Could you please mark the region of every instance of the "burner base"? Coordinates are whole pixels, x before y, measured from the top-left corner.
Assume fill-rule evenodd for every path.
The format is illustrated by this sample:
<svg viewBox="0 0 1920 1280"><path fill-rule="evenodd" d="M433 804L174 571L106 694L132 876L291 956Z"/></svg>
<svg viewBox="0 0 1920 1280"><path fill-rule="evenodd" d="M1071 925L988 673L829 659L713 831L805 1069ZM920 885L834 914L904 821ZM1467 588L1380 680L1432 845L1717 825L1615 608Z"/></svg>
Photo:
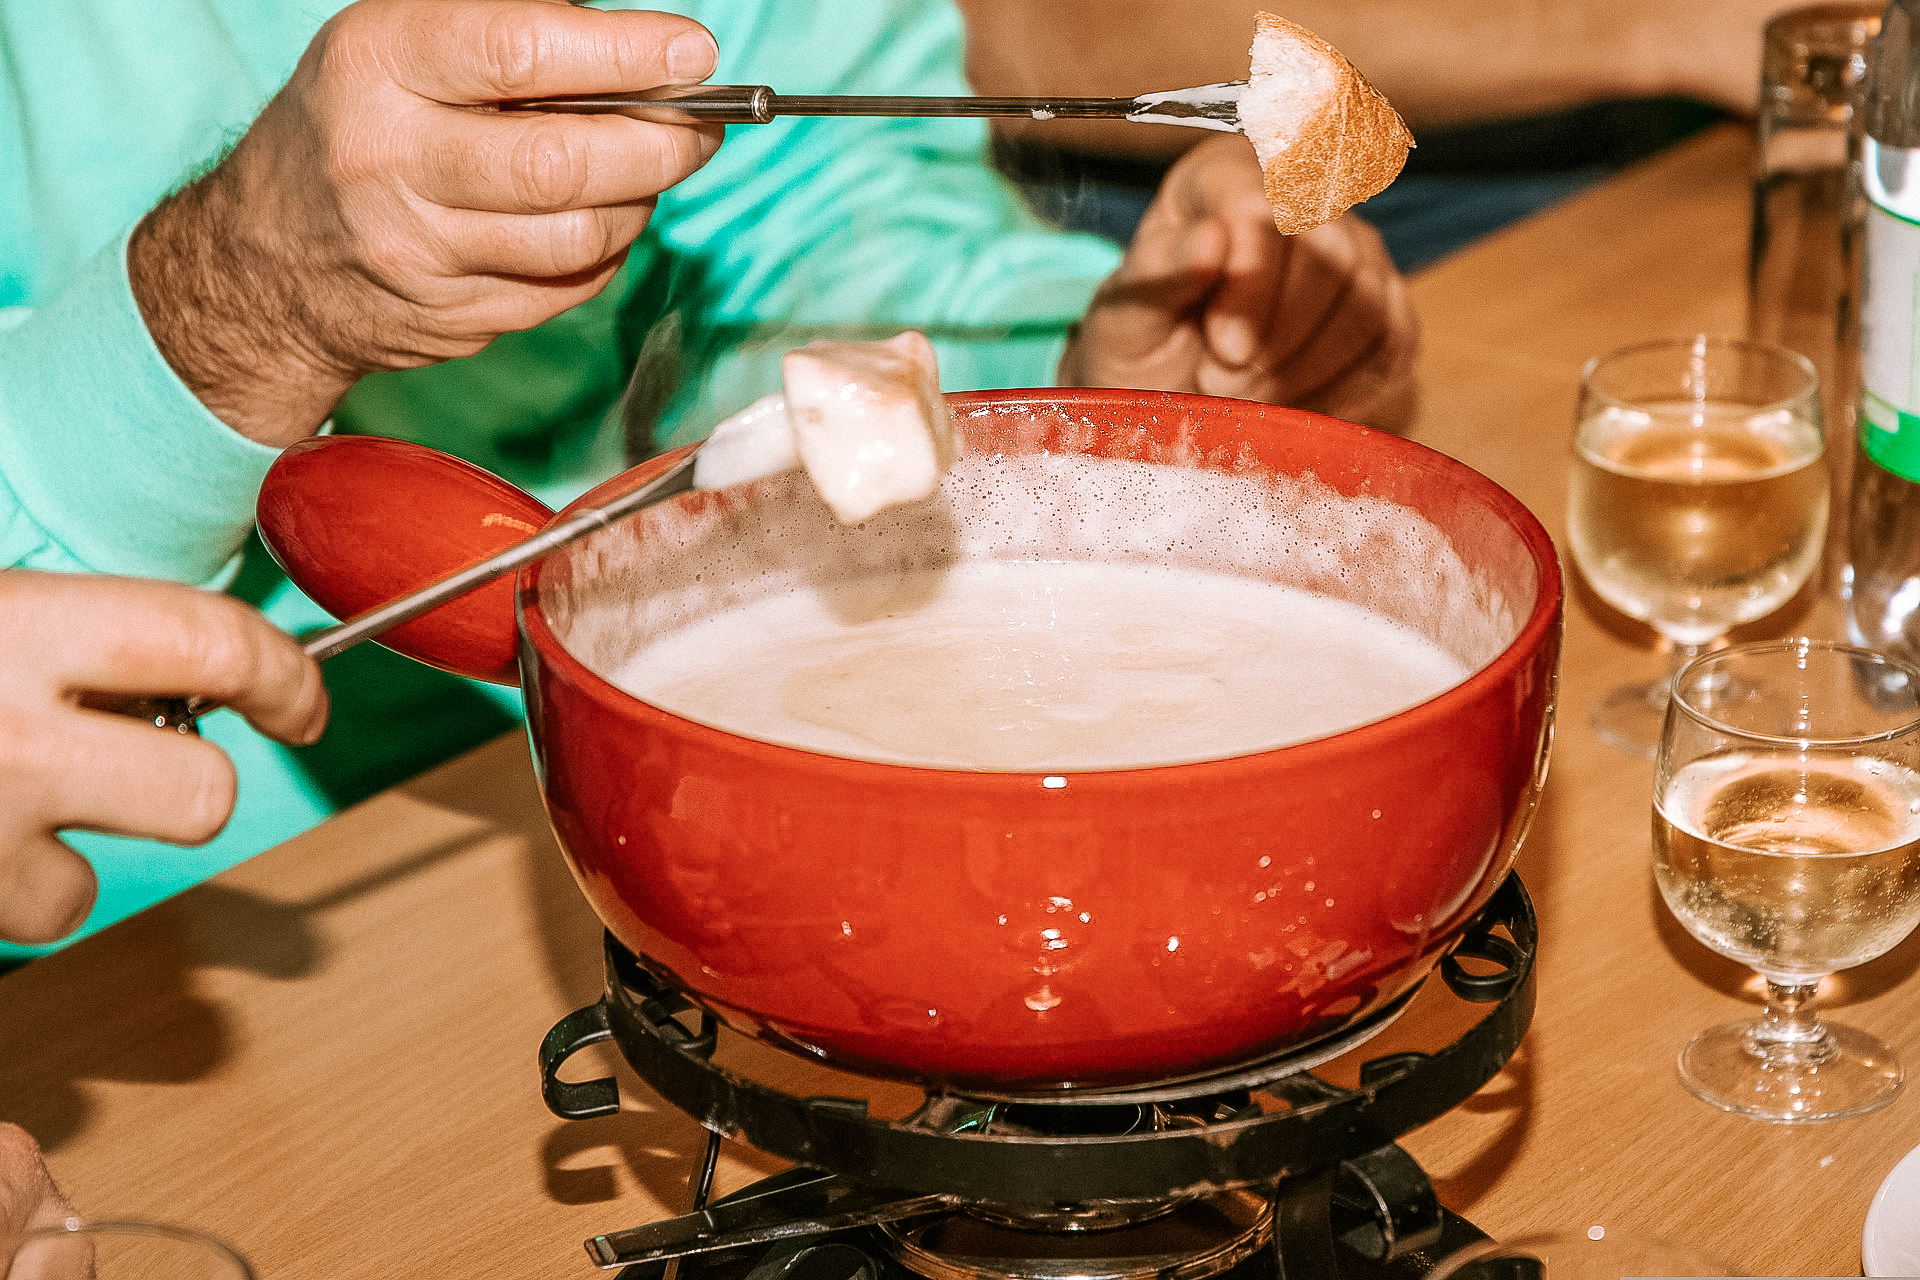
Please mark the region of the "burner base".
<svg viewBox="0 0 1920 1280"><path fill-rule="evenodd" d="M619 1271L615 1280L928 1280L924 1272L910 1268L896 1256L898 1246L881 1228L870 1227L790 1240L755 1249L737 1249L627 1266ZM1314 1247L1287 1259L1270 1239L1221 1269L1203 1260L1185 1259L1156 1268L1134 1267L1124 1273L1135 1280L1150 1275L1162 1280L1192 1280L1203 1275L1226 1280L1413 1280L1426 1275L1439 1260L1464 1247L1488 1238L1465 1219L1441 1208L1438 1234L1429 1244L1388 1260L1371 1260L1338 1244L1323 1255ZM1068 1257L1028 1261L1025 1273L1036 1280L1114 1280L1115 1274L1102 1258L1077 1267ZM973 1267L952 1256L941 1259L936 1280L1000 1280L1008 1273L997 1265Z"/></svg>
<svg viewBox="0 0 1920 1280"><path fill-rule="evenodd" d="M558 1069L579 1049L610 1039L645 1081L709 1129L709 1141L692 1180L698 1212L593 1237L585 1243L593 1264L626 1280L1288 1280L1417 1276L1482 1233L1440 1206L1427 1177L1394 1139L1462 1102L1499 1071L1517 1047L1533 1013L1537 920L1518 877L1510 877L1437 968L1446 988L1463 1001L1492 1007L1466 1031L1436 1050L1391 1052L1359 1064L1357 1086L1338 1086L1293 1062L1135 1091L1020 1101L931 1092L915 1113L895 1121L868 1115L866 1098L792 1096L714 1064L717 1020L704 1013L693 1030L686 997L657 985L632 956L609 940L607 994L556 1024L542 1045L543 1094L556 1114L579 1119L620 1110L613 1079L562 1082ZM796 1167L709 1206L705 1199L723 1134L794 1162ZM1210 1216L1212 1234L1191 1235Z"/></svg>
<svg viewBox="0 0 1920 1280"><path fill-rule="evenodd" d="M892 1257L923 1280L1085 1280L1212 1280L1270 1246L1272 1236L1271 1200L1248 1188L1156 1206L1154 1213L1122 1226L1096 1230L1049 1230L1009 1225L981 1218L978 1207L915 1223L887 1223L878 1228Z"/></svg>

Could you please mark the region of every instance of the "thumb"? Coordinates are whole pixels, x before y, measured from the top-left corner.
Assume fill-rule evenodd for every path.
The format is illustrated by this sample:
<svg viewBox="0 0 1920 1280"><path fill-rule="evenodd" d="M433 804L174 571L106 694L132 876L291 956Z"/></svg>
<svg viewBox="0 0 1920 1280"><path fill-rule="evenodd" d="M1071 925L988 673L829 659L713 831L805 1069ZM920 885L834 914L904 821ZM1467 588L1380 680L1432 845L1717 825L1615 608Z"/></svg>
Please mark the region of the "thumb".
<svg viewBox="0 0 1920 1280"><path fill-rule="evenodd" d="M1229 245L1225 228L1212 218L1191 222L1157 219L1143 224L1125 258L1096 294L1093 304L1128 354L1142 355L1162 348L1182 326L1198 321L1208 297L1222 279Z"/></svg>
<svg viewBox="0 0 1920 1280"><path fill-rule="evenodd" d="M1223 274L1228 237L1211 220L1186 224L1149 219L1119 267L1099 287L1061 362L1060 379L1064 385L1151 387L1193 390L1202 351L1198 321L1202 307Z"/></svg>

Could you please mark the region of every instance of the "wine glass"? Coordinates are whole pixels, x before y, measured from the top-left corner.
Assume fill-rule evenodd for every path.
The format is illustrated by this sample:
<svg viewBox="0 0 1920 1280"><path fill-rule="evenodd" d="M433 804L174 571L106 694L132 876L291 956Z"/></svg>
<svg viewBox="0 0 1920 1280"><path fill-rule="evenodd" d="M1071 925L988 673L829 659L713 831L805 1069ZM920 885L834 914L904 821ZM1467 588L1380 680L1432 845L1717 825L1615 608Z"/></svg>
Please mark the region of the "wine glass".
<svg viewBox="0 0 1920 1280"><path fill-rule="evenodd" d="M46 1280L255 1280L255 1273L243 1255L221 1240L193 1229L163 1223L129 1220L88 1220L71 1216L58 1224L28 1232L19 1238L7 1275Z"/></svg>
<svg viewBox="0 0 1920 1280"><path fill-rule="evenodd" d="M1520 1236L1505 1241L1485 1240L1465 1247L1439 1260L1425 1280L1616 1280L1620 1277L1722 1277L1743 1274L1721 1259L1665 1240L1619 1233L1595 1226L1580 1232L1552 1232Z"/></svg>
<svg viewBox="0 0 1920 1280"><path fill-rule="evenodd" d="M1817 375L1806 357L1770 343L1701 335L1639 344L1591 360L1582 374L1570 475L1568 524L1571 555L1596 593L1614 608L1659 630L1671 649L1668 679L1613 691L1595 709L1590 723L1603 741L1627 753L1650 759L1658 739L1671 675L1737 625L1769 614L1792 598L1816 568L1822 552L1829 503Z"/></svg>
<svg viewBox="0 0 1920 1280"><path fill-rule="evenodd" d="M1902 1083L1902 1070L1893 1049L1869 1034L1817 1018L1814 999L1822 976L1875 958L1901 942L1920 920L1920 670L1872 650L1801 639L1733 646L1694 660L1676 676L1656 766L1653 815L1653 865L1658 888L1677 920L1704 945L1757 971L1766 979L1767 1005L1762 1017L1715 1026L1690 1040L1679 1056L1680 1081L1696 1096L1726 1110L1774 1121L1813 1121L1862 1114L1890 1103Z"/></svg>

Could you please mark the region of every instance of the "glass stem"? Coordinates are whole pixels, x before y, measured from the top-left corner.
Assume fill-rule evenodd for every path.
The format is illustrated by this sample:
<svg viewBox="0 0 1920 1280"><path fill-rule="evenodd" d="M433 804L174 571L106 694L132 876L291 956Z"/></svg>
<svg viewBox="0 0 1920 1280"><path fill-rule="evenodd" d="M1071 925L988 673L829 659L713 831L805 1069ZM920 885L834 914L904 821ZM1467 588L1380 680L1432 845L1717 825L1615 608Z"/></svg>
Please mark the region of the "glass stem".
<svg viewBox="0 0 1920 1280"><path fill-rule="evenodd" d="M1655 706L1664 710L1670 699L1673 681L1683 667L1710 648L1712 643L1684 643L1668 637L1668 665L1665 678L1650 687L1648 700Z"/></svg>
<svg viewBox="0 0 1920 1280"><path fill-rule="evenodd" d="M1669 687L1682 668L1712 647L1712 642L1700 643L1683 643L1675 641L1669 645L1667 678Z"/></svg>
<svg viewBox="0 0 1920 1280"><path fill-rule="evenodd" d="M1751 1049L1761 1056L1783 1065L1814 1065L1831 1060L1839 1053L1838 1045L1819 1020L1815 1005L1819 979L1783 982L1767 977L1767 1008L1750 1033Z"/></svg>

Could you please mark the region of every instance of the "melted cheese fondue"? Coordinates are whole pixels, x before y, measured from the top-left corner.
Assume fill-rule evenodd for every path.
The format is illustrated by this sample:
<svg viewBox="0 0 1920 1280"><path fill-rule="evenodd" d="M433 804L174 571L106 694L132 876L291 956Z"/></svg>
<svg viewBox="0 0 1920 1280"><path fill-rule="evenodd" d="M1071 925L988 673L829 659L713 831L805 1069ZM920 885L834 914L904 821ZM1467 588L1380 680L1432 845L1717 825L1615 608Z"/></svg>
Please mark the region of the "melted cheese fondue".
<svg viewBox="0 0 1920 1280"><path fill-rule="evenodd" d="M1414 511L1370 495L1341 495L1316 479L1054 454L981 453L961 457L928 499L889 508L854 526L837 521L804 476L790 472L687 504L663 504L584 543L578 573L542 580L542 607L571 653L634 696L731 732L835 755L940 768L1026 772L1144 767L1243 754L1342 731L1431 698L1489 661L1514 639L1521 613L1489 574L1470 569L1445 535Z"/></svg>
<svg viewBox="0 0 1920 1280"><path fill-rule="evenodd" d="M1130 768L1236 755L1324 736L1391 714L1443 691L1468 674L1463 664L1424 636L1352 603L1238 575L1149 565L991 561L772 595L684 626L639 651L612 679L633 694L683 716L747 736L836 755L932 767L1024 771Z"/></svg>

